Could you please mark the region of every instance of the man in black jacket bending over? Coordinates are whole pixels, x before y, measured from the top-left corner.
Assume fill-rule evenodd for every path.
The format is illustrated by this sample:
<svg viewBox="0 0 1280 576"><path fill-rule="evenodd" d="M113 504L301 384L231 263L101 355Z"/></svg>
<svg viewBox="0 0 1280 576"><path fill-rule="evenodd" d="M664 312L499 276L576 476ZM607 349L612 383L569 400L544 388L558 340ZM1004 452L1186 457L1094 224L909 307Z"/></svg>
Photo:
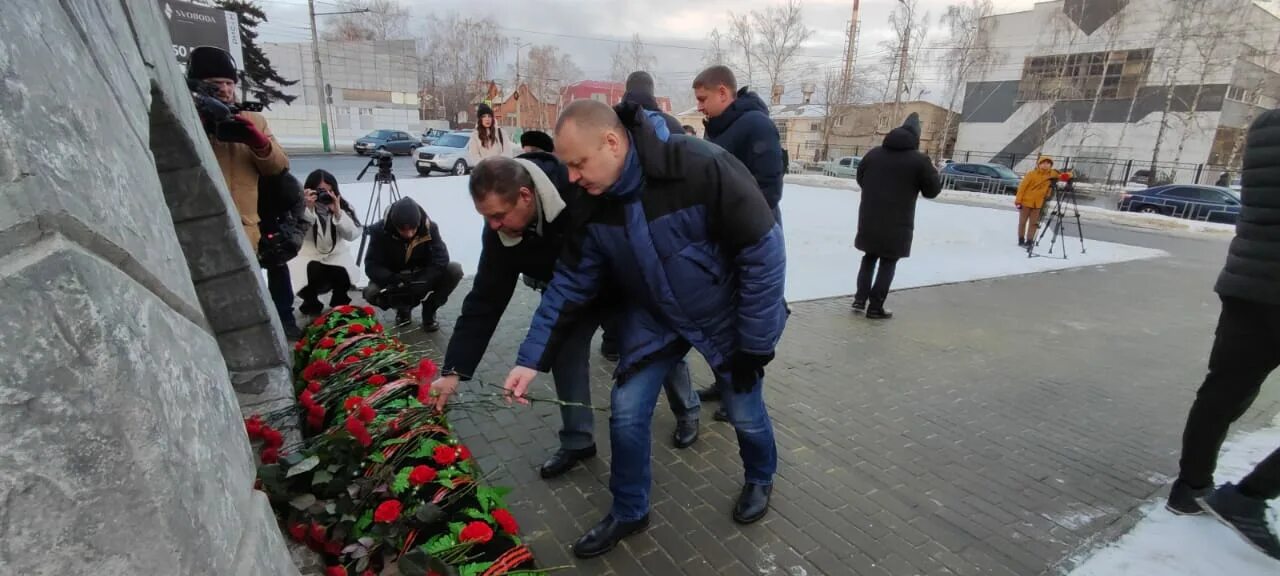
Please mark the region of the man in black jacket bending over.
<svg viewBox="0 0 1280 576"><path fill-rule="evenodd" d="M589 214L591 199L577 186L569 182L567 168L549 153L529 152L514 159L499 157L485 159L474 168L470 181L470 191L477 211L485 218L487 226L482 235L482 252L471 292L466 297L445 355L441 378L431 384L437 407L442 410L462 380L470 379L480 361L523 273L528 284L540 290L550 282L556 261L565 251L574 249L574 239ZM590 405L590 342L602 319L613 313L608 303L596 301L583 320L570 329L551 370L559 400L585 406ZM589 407L561 407L560 447L540 468L541 477L552 478L567 472L578 462L597 454L593 436L594 418ZM683 381L674 378L667 380L668 398L678 422L675 444L682 449L695 440L698 427L698 405L685 371Z"/></svg>
<svg viewBox="0 0 1280 576"><path fill-rule="evenodd" d="M365 299L371 304L383 309L396 308L396 325L408 324L413 307L421 301L423 329L428 332L435 332L440 328L435 313L444 304L463 276L461 265L450 261L448 250L436 224L428 219L426 212L410 198L403 198L392 204L385 219L370 226L370 239L365 263L366 273L370 281L364 292Z"/></svg>

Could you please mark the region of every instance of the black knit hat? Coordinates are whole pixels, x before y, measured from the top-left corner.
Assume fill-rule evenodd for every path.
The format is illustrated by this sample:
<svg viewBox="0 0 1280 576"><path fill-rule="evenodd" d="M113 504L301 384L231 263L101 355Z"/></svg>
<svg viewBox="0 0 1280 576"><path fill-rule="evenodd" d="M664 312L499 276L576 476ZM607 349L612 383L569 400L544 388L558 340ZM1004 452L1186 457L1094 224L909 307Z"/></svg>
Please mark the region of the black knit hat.
<svg viewBox="0 0 1280 576"><path fill-rule="evenodd" d="M422 221L422 214L419 206L413 199L405 197L397 201L390 207L387 218L387 222L394 229L420 226Z"/></svg>
<svg viewBox="0 0 1280 576"><path fill-rule="evenodd" d="M493 116L494 113L491 107L487 104L482 102L478 105L477 110L477 120L482 117L486 115Z"/></svg>
<svg viewBox="0 0 1280 576"><path fill-rule="evenodd" d="M187 69L187 77L196 80L203 80L211 78L226 78L234 80L238 78L235 62L228 52L216 47L208 46L200 46L190 52Z"/></svg>
<svg viewBox="0 0 1280 576"><path fill-rule="evenodd" d="M522 134L520 138L520 145L523 147L529 146L534 147L546 152L550 153L554 152L554 145L552 137L544 132L535 130L533 131L527 131Z"/></svg>

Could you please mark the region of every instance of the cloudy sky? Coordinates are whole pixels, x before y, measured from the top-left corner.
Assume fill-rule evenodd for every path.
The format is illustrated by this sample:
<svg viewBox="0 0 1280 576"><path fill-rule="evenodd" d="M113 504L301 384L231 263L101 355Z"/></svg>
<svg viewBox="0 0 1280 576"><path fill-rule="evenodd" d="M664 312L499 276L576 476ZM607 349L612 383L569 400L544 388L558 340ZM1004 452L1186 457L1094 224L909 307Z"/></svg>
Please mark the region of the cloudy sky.
<svg viewBox="0 0 1280 576"><path fill-rule="evenodd" d="M686 88L700 68L708 32L715 27L726 30L730 10L739 13L762 9L779 0L400 0L412 11L410 30L425 28L428 19L453 11L473 17L491 15L510 38L518 37L521 43L551 44L570 54L588 78L604 78L609 74L610 58L619 41L628 41L633 33L639 33L658 62L653 72L668 93ZM796 61L808 67L830 69L839 65L846 27L851 14L852 0L803 0L806 24L815 31ZM260 0L271 21L261 29L263 41L293 42L309 41L306 0ZM889 35L888 18L897 0L862 0L858 66L879 58L881 41ZM1036 0L994 0L997 13L1030 9ZM920 0L920 9L929 11L932 24L953 0ZM334 3L317 1L317 11L337 10ZM941 100L940 85L924 98ZM922 81L926 84L939 84L926 72ZM507 60L514 62L514 49L508 51ZM942 40L940 34L934 34L932 40ZM796 92L789 86L788 96ZM499 69L508 70L505 63Z"/></svg>

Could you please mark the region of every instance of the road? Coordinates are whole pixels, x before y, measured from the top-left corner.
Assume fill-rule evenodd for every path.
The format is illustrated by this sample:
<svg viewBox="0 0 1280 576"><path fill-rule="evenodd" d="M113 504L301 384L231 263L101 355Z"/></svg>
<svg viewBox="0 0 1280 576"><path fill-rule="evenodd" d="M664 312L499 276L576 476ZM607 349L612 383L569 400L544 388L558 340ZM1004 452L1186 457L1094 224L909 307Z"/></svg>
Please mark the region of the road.
<svg viewBox="0 0 1280 576"><path fill-rule="evenodd" d="M353 153L347 154L299 154L290 156L291 170L298 178L303 179L315 169L324 169L334 174L340 184L354 182L362 169L369 163L370 157L358 156ZM393 172L398 179L419 178L414 163L414 158L410 156L395 156ZM370 173L365 175L364 180L371 180L376 168L371 168ZM433 177L445 176L445 173L434 173Z"/></svg>

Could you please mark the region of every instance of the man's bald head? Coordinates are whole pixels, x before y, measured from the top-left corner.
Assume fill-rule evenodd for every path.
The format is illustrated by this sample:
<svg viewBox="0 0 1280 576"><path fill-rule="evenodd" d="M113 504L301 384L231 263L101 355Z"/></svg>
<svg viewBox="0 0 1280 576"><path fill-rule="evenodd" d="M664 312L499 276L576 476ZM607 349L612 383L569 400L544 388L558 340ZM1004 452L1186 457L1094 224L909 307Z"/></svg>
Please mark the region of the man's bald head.
<svg viewBox="0 0 1280 576"><path fill-rule="evenodd" d="M619 178L629 147L629 136L614 110L609 106L599 101L584 99L571 102L563 111L557 122L555 130L556 149L555 153L565 164L569 171L570 179L594 195L602 194Z"/></svg>

